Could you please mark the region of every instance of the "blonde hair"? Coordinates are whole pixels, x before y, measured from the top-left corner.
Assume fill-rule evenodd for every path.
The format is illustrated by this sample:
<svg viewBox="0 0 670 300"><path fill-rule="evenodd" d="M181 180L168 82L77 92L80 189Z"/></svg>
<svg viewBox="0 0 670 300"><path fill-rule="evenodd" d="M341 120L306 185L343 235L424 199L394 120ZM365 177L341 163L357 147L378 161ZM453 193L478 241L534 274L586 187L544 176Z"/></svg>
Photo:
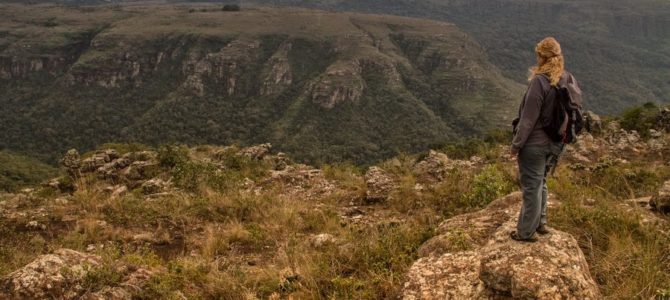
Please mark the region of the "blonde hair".
<svg viewBox="0 0 670 300"><path fill-rule="evenodd" d="M537 65L530 68L530 75L529 80L532 80L537 74L544 74L549 77L550 82L553 86L557 85L564 71L564 60L560 45L556 39L552 37L547 37L541 41L536 45L535 50L537 57Z"/></svg>

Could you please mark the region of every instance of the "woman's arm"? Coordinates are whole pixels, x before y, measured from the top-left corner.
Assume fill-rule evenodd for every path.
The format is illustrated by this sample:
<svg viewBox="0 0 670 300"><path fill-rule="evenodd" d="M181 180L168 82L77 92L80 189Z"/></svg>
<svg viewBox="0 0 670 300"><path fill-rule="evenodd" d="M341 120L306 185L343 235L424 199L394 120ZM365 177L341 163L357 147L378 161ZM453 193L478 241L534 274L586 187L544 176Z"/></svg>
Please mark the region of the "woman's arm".
<svg viewBox="0 0 670 300"><path fill-rule="evenodd" d="M516 154L524 145L530 134L534 128L537 121L540 115L544 93L540 80L540 76L536 76L529 84L529 88L525 98L523 107L520 114L520 118L516 133L512 142L512 154Z"/></svg>

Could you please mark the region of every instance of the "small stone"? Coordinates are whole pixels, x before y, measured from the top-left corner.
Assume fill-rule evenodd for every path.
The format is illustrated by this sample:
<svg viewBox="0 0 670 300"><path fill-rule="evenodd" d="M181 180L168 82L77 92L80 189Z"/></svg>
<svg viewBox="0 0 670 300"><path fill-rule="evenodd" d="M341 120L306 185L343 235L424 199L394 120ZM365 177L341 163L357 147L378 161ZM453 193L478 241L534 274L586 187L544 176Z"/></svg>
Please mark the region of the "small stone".
<svg viewBox="0 0 670 300"><path fill-rule="evenodd" d="M594 206L596 204L596 200L592 198L588 198L585 200L585 204L589 206Z"/></svg>
<svg viewBox="0 0 670 300"><path fill-rule="evenodd" d="M333 244L336 242L336 238L333 235L325 233L323 233L311 237L310 242L313 247L319 248L329 244Z"/></svg>

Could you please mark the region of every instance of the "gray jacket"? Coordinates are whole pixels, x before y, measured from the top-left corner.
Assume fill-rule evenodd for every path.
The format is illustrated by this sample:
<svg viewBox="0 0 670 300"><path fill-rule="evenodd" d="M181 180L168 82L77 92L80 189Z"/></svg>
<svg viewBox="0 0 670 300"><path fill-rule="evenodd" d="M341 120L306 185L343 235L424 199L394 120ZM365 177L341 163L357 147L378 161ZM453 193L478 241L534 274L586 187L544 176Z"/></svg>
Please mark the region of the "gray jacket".
<svg viewBox="0 0 670 300"><path fill-rule="evenodd" d="M517 129L512 142L512 147L517 151L527 145L546 145L550 143L551 139L544 131L541 124L538 120L540 115L542 105L551 88L550 80L546 75L541 74L535 76L529 83L528 89L519 108L518 122ZM567 86L572 98L581 104L581 91L574 76L566 70L562 75L558 85L561 86ZM563 125L567 127L567 117Z"/></svg>

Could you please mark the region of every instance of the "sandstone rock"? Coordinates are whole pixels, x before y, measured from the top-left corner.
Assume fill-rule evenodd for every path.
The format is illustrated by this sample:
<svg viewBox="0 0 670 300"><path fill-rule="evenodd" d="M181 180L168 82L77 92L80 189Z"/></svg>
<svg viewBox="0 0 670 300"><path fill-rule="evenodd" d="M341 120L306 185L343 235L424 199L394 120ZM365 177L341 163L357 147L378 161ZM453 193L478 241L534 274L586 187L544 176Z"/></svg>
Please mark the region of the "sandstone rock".
<svg viewBox="0 0 670 300"><path fill-rule="evenodd" d="M260 42L257 40L241 39L234 40L218 51L209 53L200 51L202 49L195 49L189 53L182 67L183 74L187 79L184 83L184 87L195 92L200 96L204 95L205 86L203 78L213 79L216 82L221 85L228 95L234 95L238 90L237 82L244 73L249 71L248 68L260 53Z"/></svg>
<svg viewBox="0 0 670 300"><path fill-rule="evenodd" d="M653 139L657 139L662 137L662 132L659 131L654 129L649 129L649 136Z"/></svg>
<svg viewBox="0 0 670 300"><path fill-rule="evenodd" d="M171 183L163 180L159 178L155 178L144 182L141 186L142 190L145 195L154 194L163 192L168 189L171 185Z"/></svg>
<svg viewBox="0 0 670 300"><path fill-rule="evenodd" d="M307 199L329 195L335 190L335 185L325 178L322 170L301 164L297 164L293 165L288 165L284 170L274 170L270 171L270 176L263 181L261 185L276 184L282 184L285 188L285 193L298 196L299 195L304 197Z"/></svg>
<svg viewBox="0 0 670 300"><path fill-rule="evenodd" d="M106 150L101 150L96 152L90 157L82 160L81 165L82 163L81 170L83 172L90 172L95 171L99 168L115 159L119 157L118 151L111 149Z"/></svg>
<svg viewBox="0 0 670 300"><path fill-rule="evenodd" d="M121 157L113 160L112 161L101 166L96 171L101 179L116 179L120 176L118 174L119 170L123 169L131 164L131 160L125 157Z"/></svg>
<svg viewBox="0 0 670 300"><path fill-rule="evenodd" d="M664 213L670 213L670 180L667 180L652 198L649 202L649 205L655 210Z"/></svg>
<svg viewBox="0 0 670 300"><path fill-rule="evenodd" d="M74 183L71 178L70 178L63 176L64 177L60 177L54 178L45 183L41 184L45 187L47 187L55 190L60 192L69 193L74 191L75 187ZM74 172L74 170L71 171L73 172L69 171L67 172L71 174L70 176L76 176Z"/></svg>
<svg viewBox="0 0 670 300"><path fill-rule="evenodd" d="M450 170L459 169L466 169L471 168L476 164L482 161L481 158L475 157L468 161L460 160L450 160L446 154L432 150L430 150L427 156L413 167L413 172L423 179L430 181L440 181L446 178Z"/></svg>
<svg viewBox="0 0 670 300"><path fill-rule="evenodd" d="M328 70L313 81L308 89L309 96L313 103L319 104L322 108L331 109L339 103L348 101L355 102L359 100L365 89L365 80L361 77L362 68L359 60L352 60L350 61L344 61L333 64L329 66Z"/></svg>
<svg viewBox="0 0 670 300"><path fill-rule="evenodd" d="M635 152L639 152L639 148L645 146L646 144L640 142L641 140L640 135L635 130L629 131L631 132L621 129L619 131L612 134L608 136L608 141L612 146L615 151Z"/></svg>
<svg viewBox="0 0 670 300"><path fill-rule="evenodd" d="M100 258L94 255L87 254L68 249L59 249L52 254L42 255L24 267L9 274L2 281L2 288L0 291L0 299L77 299L85 292L81 284L83 279L90 270L100 264Z"/></svg>
<svg viewBox="0 0 670 300"><path fill-rule="evenodd" d="M601 118L598 115L591 111L586 111L583 115L584 122L585 127L584 129L588 132L592 134L600 134L603 130L603 126Z"/></svg>
<svg viewBox="0 0 670 300"><path fill-rule="evenodd" d="M264 143L266 144L262 144L249 147L241 149L236 155L245 156L252 159L259 160L263 159L270 151L271 147L273 146L269 143Z"/></svg>
<svg viewBox="0 0 670 300"><path fill-rule="evenodd" d="M128 191L128 187L125 185L117 185L110 188L108 192L110 193L110 198L113 199L121 197L125 195Z"/></svg>
<svg viewBox="0 0 670 300"><path fill-rule="evenodd" d="M388 198L393 189L394 189L398 186L393 179L382 169L376 166L373 166L368 169L364 176L367 188L366 193L366 201L371 202L383 201Z"/></svg>
<svg viewBox="0 0 670 300"><path fill-rule="evenodd" d="M266 156L265 155L264 160L269 161L273 166L274 164L274 170L280 171L286 169L286 167L292 163L291 159L284 153L280 152L276 155L270 156Z"/></svg>
<svg viewBox="0 0 670 300"><path fill-rule="evenodd" d="M334 244L336 241L336 239L332 234L323 233L311 237L310 240L310 244L314 247L315 247L319 248L330 244Z"/></svg>
<svg viewBox="0 0 670 300"><path fill-rule="evenodd" d="M60 161L60 164L67 170L68 174L72 177L77 177L79 174L79 170L81 166L81 161L79 152L75 149L69 149L64 156Z"/></svg>
<svg viewBox="0 0 670 300"><path fill-rule="evenodd" d="M287 87L292 83L293 79L289 61L288 54L292 47L292 43L288 42L281 45L275 54L269 59L267 63L270 67L265 73L264 76L263 84L260 91L261 95L278 95Z"/></svg>
<svg viewBox="0 0 670 300"><path fill-rule="evenodd" d="M501 297L517 299L597 299L601 297L596 284L590 275L587 263L575 239L569 234L555 230L548 236L539 236L539 241L535 243L523 243L509 239L509 232L515 229L517 217L521 201L521 193L517 192L497 200L481 211L457 216L447 220L440 225L438 230L439 234L421 247L420 253L423 257L416 261L410 269L403 290L403 299L497 299Z"/></svg>

